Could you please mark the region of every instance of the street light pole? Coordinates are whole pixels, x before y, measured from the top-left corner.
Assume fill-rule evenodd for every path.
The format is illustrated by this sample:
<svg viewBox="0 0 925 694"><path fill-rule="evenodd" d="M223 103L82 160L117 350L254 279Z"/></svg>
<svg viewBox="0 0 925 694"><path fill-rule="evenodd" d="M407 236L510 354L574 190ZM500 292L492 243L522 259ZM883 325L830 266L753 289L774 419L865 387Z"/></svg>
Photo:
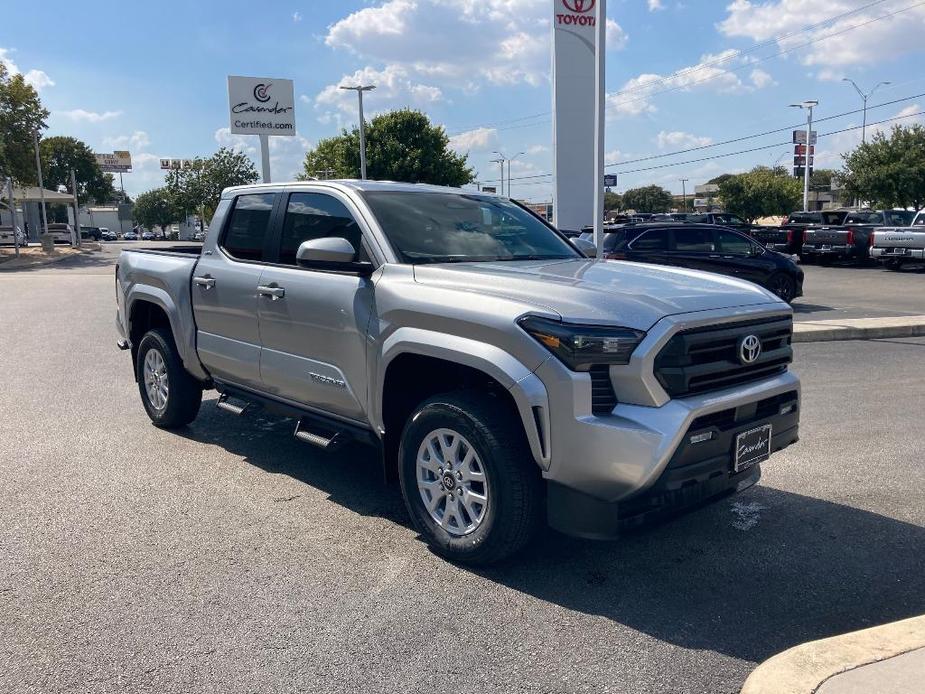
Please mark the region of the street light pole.
<svg viewBox="0 0 925 694"><path fill-rule="evenodd" d="M492 160L491 159L491 163L497 163L500 165L501 181L501 192L502 197L505 193L504 184L504 173L505 169L504 164L507 159L501 152L497 151L493 151L493 155L494 154L498 155L498 159Z"/></svg>
<svg viewBox="0 0 925 694"><path fill-rule="evenodd" d="M686 183L690 180L687 178L683 178L679 180L682 184L683 211L683 212L687 213L686 196Z"/></svg>
<svg viewBox="0 0 925 694"><path fill-rule="evenodd" d="M365 125L363 109L363 92L375 89L376 85L358 85L356 86L340 86L340 89L356 91L358 96L359 135L360 141L360 168L361 180L366 180L367 176L366 156Z"/></svg>
<svg viewBox="0 0 925 694"><path fill-rule="evenodd" d="M518 153L507 159L507 167L508 171L507 175L508 185L508 197L511 197L511 162L518 157L526 153L522 151Z"/></svg>
<svg viewBox="0 0 925 694"><path fill-rule="evenodd" d="M812 122L813 114L813 108L819 104L818 100L807 100L797 104L791 104L791 107L807 110L808 115L807 120L807 129L804 160L804 182L803 205L803 211L809 211L808 207L810 171L811 152L813 152Z"/></svg>
<svg viewBox="0 0 925 694"><path fill-rule="evenodd" d="M842 81L850 83L858 93L862 100L863 121L862 122L862 144L866 142L867 101L879 87L893 84L889 81L882 81L875 85L868 93L864 93L858 85L851 78L843 78Z"/></svg>

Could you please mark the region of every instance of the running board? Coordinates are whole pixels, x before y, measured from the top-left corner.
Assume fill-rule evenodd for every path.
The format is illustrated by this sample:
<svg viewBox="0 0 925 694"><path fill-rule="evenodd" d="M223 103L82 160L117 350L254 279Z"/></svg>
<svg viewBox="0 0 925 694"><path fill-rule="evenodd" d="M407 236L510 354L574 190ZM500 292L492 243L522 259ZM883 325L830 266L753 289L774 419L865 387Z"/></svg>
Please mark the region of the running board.
<svg viewBox="0 0 925 694"><path fill-rule="evenodd" d="M310 424L305 418L300 418L293 434L296 439L315 446L326 451L333 451L341 447L351 436L343 431L337 431L325 429L313 423Z"/></svg>
<svg viewBox="0 0 925 694"><path fill-rule="evenodd" d="M229 396L223 392L216 403L218 408L238 416L244 414L250 406L250 403L245 403L243 406L235 404L229 401Z"/></svg>

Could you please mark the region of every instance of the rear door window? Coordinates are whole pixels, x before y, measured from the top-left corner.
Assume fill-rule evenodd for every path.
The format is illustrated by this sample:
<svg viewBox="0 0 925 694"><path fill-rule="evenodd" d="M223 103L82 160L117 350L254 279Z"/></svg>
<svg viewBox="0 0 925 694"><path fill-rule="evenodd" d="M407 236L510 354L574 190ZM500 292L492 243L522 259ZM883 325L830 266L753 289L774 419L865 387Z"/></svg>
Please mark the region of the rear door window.
<svg viewBox="0 0 925 694"><path fill-rule="evenodd" d="M748 256L756 253L757 247L752 241L741 235L736 233L724 230L720 230L718 234L718 240L722 253L731 255L742 256Z"/></svg>
<svg viewBox="0 0 925 694"><path fill-rule="evenodd" d="M668 237L666 229L654 229L645 232L634 240L629 246L633 251L646 252L652 252L667 251L668 247Z"/></svg>
<svg viewBox="0 0 925 694"><path fill-rule="evenodd" d="M673 230L674 238L674 250L679 253L707 253L714 252L715 248L713 230L705 228L689 228L687 229L677 229Z"/></svg>
<svg viewBox="0 0 925 694"><path fill-rule="evenodd" d="M242 194L236 198L229 222L220 245L227 254L236 259L250 261L262 261L272 211L276 193Z"/></svg>

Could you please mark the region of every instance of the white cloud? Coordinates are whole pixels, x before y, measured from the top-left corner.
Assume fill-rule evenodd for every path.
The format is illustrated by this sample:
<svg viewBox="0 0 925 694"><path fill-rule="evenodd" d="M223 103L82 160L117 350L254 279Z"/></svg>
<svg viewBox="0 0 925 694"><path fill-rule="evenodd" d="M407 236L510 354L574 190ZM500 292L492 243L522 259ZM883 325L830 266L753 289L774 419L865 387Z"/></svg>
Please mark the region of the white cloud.
<svg viewBox="0 0 925 694"><path fill-rule="evenodd" d="M535 144L528 147L526 151L528 155L534 156L540 154L545 153L550 151L550 147L546 145L539 144Z"/></svg>
<svg viewBox="0 0 925 694"><path fill-rule="evenodd" d="M104 145L113 149L126 149L131 152L142 151L148 147L151 143L149 136L145 131L137 130L130 135L111 136L103 138Z"/></svg>
<svg viewBox="0 0 925 694"><path fill-rule="evenodd" d="M925 14L925 6L918 6L893 14L909 5L885 5L878 3L872 8L867 0L829 0L822 2L807 0L773 0L759 3L748 0L734 0L727 7L728 16L718 25L720 32L729 37L743 37L758 41L766 41L778 37L777 44L782 49L793 50L803 64L825 68L875 64L918 50ZM793 32L794 28L817 24L821 25L809 32ZM835 17L840 17L832 22L824 21Z"/></svg>
<svg viewBox="0 0 925 694"><path fill-rule="evenodd" d="M488 150L497 144L497 130L493 128L481 127L455 135L450 138L450 147L459 153L476 152L483 152Z"/></svg>
<svg viewBox="0 0 925 694"><path fill-rule="evenodd" d="M855 148L861 143L862 135L861 125L860 121L844 124L841 128L855 128L821 139L816 149L816 167L839 168L843 162L841 155ZM888 133L895 126L907 127L916 123L925 125L925 117L922 113L922 106L918 104L913 104L903 108L896 113L877 116L868 115L868 120L875 122L867 126L866 135L868 142L877 132ZM876 123L878 120L894 119L884 123Z"/></svg>
<svg viewBox="0 0 925 694"><path fill-rule="evenodd" d="M98 123L110 120L118 117L122 115L123 111L106 111L101 113L97 112L89 111L82 109L74 109L72 110L55 112L55 115L59 115L74 121L79 122Z"/></svg>
<svg viewBox="0 0 925 694"><path fill-rule="evenodd" d="M663 5L661 0L648 0L647 5L648 3L648 8L650 12L658 11L664 9L664 5Z"/></svg>
<svg viewBox="0 0 925 694"><path fill-rule="evenodd" d="M760 89L770 85L776 84L772 76L767 72L758 68L756 68L751 71L749 78L752 84L755 88Z"/></svg>
<svg viewBox="0 0 925 694"><path fill-rule="evenodd" d="M738 50L730 49L717 54L707 54L702 56L698 64L683 68L667 76L656 74L642 74L626 82L619 91L607 95L608 114L612 116L623 115L637 115L656 111L651 98L663 91L690 91L694 89L703 89L726 93L745 92L748 88L737 74L728 68L744 64Z"/></svg>
<svg viewBox="0 0 925 694"><path fill-rule="evenodd" d="M36 69L31 69L23 74L23 78L26 83L32 86L35 90L41 92L44 88L55 86L55 82L44 71ZM19 67L10 56L14 49L0 48L0 62L7 70L10 75L22 74Z"/></svg>
<svg viewBox="0 0 925 694"><path fill-rule="evenodd" d="M295 11L292 15L292 18L293 22L297 23L301 22L303 18L301 13L299 11Z"/></svg>
<svg viewBox="0 0 925 694"><path fill-rule="evenodd" d="M657 146L661 149L683 149L703 146L712 144L713 139L705 136L698 136L681 131L663 131L659 132L656 138Z"/></svg>
<svg viewBox="0 0 925 694"><path fill-rule="evenodd" d="M340 89L340 85L376 85L376 90L364 94L364 114L367 118L372 114L389 108L405 106L424 107L444 100L442 89L435 86L415 81L410 77L406 68L398 65L390 65L381 70L370 67L366 67L356 71L353 75L345 75L338 84L327 85L314 99L315 107L321 112L320 121L327 122L335 121L341 126L356 119L358 108L357 92ZM311 99L304 95L300 98L303 102L312 103Z"/></svg>
<svg viewBox="0 0 925 694"><path fill-rule="evenodd" d="M350 52L369 61L372 69L401 69L410 81L427 82L445 91L451 88L471 93L484 85L545 84L549 76L550 12L548 0L495 0L491 2L468 0L381 0L374 5L358 10L330 26L324 40L329 47ZM615 49L623 48L628 38L618 22L607 20L608 45Z"/></svg>

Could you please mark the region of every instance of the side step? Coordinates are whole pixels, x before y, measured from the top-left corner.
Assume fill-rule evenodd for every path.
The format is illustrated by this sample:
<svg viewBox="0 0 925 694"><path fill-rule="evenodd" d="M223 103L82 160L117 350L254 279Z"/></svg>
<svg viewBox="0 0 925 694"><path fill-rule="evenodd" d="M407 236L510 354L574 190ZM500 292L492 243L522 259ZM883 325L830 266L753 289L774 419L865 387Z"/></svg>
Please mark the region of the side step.
<svg viewBox="0 0 925 694"><path fill-rule="evenodd" d="M351 438L350 434L346 432L325 428L316 423L311 421L306 418L300 418L293 434L296 439L315 446L326 451L333 451L339 448Z"/></svg>
<svg viewBox="0 0 925 694"><path fill-rule="evenodd" d="M218 408L238 416L243 414L250 408L250 403L246 403L243 405L238 405L229 401L229 397L226 393L222 393L219 398L216 404Z"/></svg>

